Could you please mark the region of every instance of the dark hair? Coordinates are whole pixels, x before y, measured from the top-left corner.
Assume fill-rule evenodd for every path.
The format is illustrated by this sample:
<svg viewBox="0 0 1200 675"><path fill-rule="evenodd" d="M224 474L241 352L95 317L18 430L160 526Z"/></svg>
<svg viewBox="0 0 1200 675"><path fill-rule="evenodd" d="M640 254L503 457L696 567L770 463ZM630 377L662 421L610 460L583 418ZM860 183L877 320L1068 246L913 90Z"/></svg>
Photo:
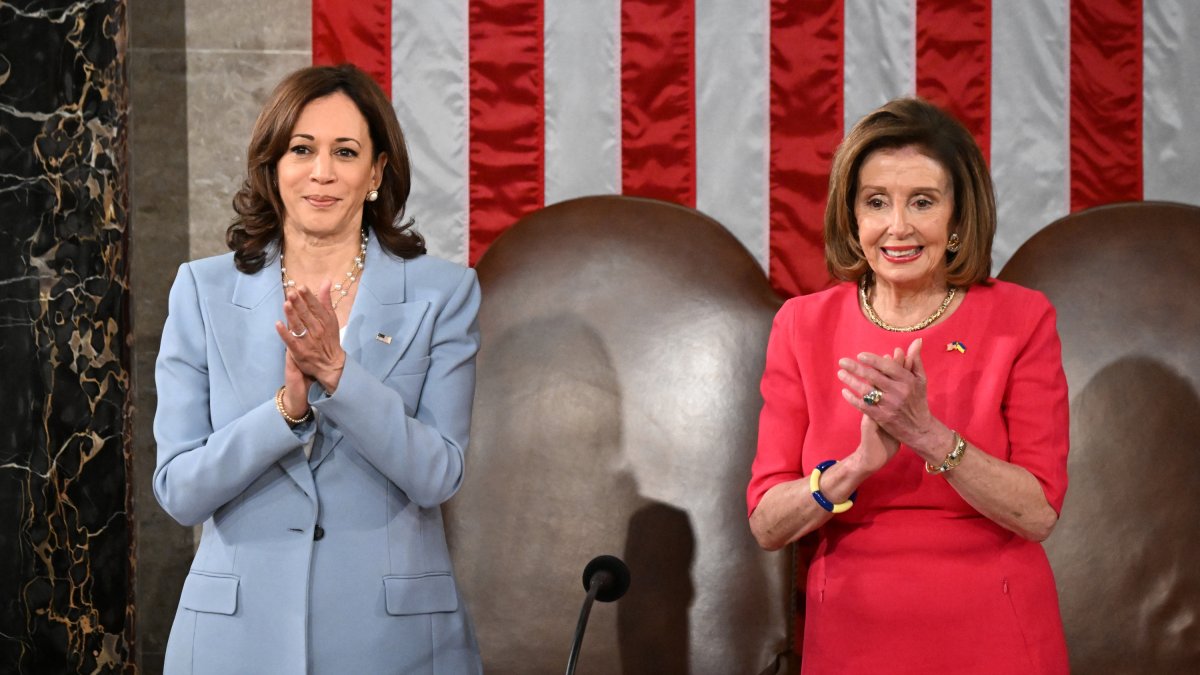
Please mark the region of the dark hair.
<svg viewBox="0 0 1200 675"><path fill-rule="evenodd" d="M991 250L996 227L996 210L993 184L987 164L975 140L963 125L937 106L917 98L901 98L889 102L860 120L840 144L834 158L824 222L825 254L829 272L838 279L856 281L870 270L858 239L858 226L854 213L854 202L858 188L860 168L868 156L876 150L914 146L939 163L952 182L954 205L951 228L959 236L960 247L957 253L947 253L947 282L958 287L987 282L991 268Z"/></svg>
<svg viewBox="0 0 1200 675"><path fill-rule="evenodd" d="M371 77L353 65L344 64L337 66L308 67L293 72L277 86L257 118L248 147L246 179L232 201L236 216L226 233L226 244L234 251L236 267L244 273L256 273L265 265L272 246L281 237L284 209L277 187L277 163L287 150L295 124L305 106L314 100L340 92L352 100L367 122L374 160L383 152L388 156L375 202L364 202L363 225L372 229L383 249L402 258L414 258L426 252L424 240L412 227L412 221L401 223L410 189L410 167L404 138L390 101Z"/></svg>

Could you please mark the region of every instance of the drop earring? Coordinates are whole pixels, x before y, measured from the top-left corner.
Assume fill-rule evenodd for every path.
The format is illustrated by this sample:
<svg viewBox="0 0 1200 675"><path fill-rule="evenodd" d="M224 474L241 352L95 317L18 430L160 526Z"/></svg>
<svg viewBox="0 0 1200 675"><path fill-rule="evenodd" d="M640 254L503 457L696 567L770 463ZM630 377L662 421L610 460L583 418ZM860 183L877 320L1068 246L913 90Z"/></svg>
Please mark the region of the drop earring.
<svg viewBox="0 0 1200 675"><path fill-rule="evenodd" d="M958 252L960 248L960 241L959 237L957 233L952 233L949 238L948 243L946 248L948 252L954 253Z"/></svg>

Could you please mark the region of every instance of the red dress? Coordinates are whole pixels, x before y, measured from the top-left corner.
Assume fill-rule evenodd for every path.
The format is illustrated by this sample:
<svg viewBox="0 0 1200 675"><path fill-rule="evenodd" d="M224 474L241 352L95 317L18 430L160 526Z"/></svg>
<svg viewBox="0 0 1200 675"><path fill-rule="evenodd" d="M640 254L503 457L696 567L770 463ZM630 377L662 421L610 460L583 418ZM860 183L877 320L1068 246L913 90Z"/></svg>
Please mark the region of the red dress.
<svg viewBox="0 0 1200 675"><path fill-rule="evenodd" d="M819 530L820 541L808 576L802 665L804 673L956 673L987 674L1068 673L1068 662L1054 579L1042 546L1010 532L973 510L941 476L926 474L922 458L904 445L888 465L861 484L854 508L831 519ZM807 476L817 463L848 456L858 445L861 414L841 398L837 360L864 351L887 355L921 337L931 413L980 450L1028 469L1037 478L1054 510L1061 510L1067 482L1068 400L1054 309L1042 294L994 279L989 286L972 286L956 311L943 322L912 334L889 332L872 325L860 312L854 283L787 301L775 319L767 353L758 446L747 497L751 513L771 486ZM961 343L963 351L946 347L951 342Z"/></svg>

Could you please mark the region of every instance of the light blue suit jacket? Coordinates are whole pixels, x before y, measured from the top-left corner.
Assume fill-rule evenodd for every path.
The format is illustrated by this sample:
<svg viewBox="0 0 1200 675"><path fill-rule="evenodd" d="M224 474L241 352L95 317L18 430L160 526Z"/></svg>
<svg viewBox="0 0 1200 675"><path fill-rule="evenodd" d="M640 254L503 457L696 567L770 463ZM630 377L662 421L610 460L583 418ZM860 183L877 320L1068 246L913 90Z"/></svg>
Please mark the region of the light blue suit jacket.
<svg viewBox="0 0 1200 675"><path fill-rule="evenodd" d="M475 636L454 580L439 508L461 485L474 388L480 294L474 271L426 255L405 262L385 254L372 237L343 342L348 358L337 390L331 397L314 385L310 398L317 420L292 430L275 407L274 396L283 379L284 348L273 326L283 318L279 258L254 275L238 273L231 253L182 265L172 289L156 370L158 405L153 427L158 447L153 489L162 508L183 525L204 524L202 539L187 578L169 639L165 670L170 675L182 673L475 673L481 670ZM303 444L314 440L311 458L304 457Z"/></svg>

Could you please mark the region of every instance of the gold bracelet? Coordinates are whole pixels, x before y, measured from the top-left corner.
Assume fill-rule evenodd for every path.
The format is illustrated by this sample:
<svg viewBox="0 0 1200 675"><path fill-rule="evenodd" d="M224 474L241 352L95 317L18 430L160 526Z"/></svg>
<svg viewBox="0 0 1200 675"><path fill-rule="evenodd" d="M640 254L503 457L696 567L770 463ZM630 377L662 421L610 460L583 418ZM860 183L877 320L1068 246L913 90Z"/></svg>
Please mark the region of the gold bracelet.
<svg viewBox="0 0 1200 675"><path fill-rule="evenodd" d="M931 474L943 474L957 467L961 461L965 453L967 446L966 441L956 432L952 430L954 441L954 446L943 462L937 466L932 465L926 461L926 471Z"/></svg>
<svg viewBox="0 0 1200 675"><path fill-rule="evenodd" d="M285 420L291 426L296 426L310 420L312 416L312 411L311 407L299 418L294 418L289 415L284 406L283 401L285 386L281 386L277 392L275 402L278 410Z"/></svg>

